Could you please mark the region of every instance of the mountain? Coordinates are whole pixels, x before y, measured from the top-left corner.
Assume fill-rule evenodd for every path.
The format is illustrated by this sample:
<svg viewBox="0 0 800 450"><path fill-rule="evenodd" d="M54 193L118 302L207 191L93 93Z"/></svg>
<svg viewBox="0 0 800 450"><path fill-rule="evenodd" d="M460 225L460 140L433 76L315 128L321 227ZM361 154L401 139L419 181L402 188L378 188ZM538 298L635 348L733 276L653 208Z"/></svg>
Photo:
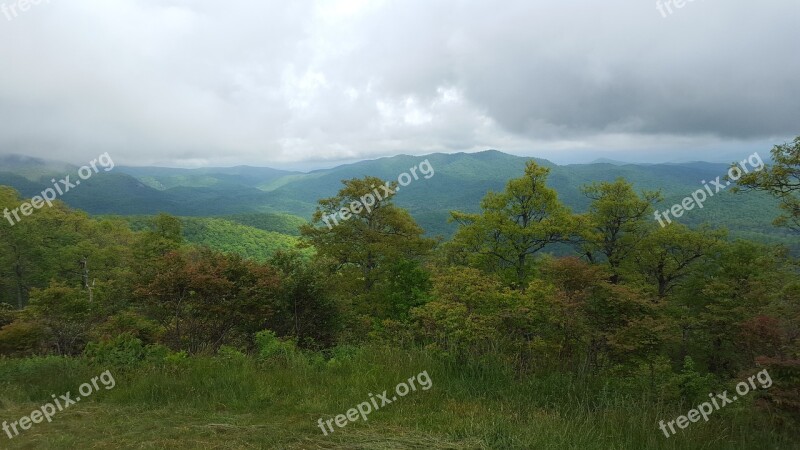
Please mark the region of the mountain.
<svg viewBox="0 0 800 450"><path fill-rule="evenodd" d="M243 166L230 168L176 169L152 167L117 167L113 171L96 175L61 198L69 205L96 214L146 215L164 212L180 216L227 216L257 214L250 218L257 222L260 213L286 213L308 219L313 212L319 199L336 195L342 180L371 175L386 180L396 180L399 175L427 159L435 171L431 179L419 178L397 193L396 204L407 208L429 234L450 236L455 226L447 222L450 210L478 211L480 201L488 190L501 191L509 179L522 175L526 161L533 159L552 170L548 183L557 190L562 201L577 212L585 211L589 203L579 190L587 183L625 178L639 190L661 190L666 199L657 206L662 212L704 186L701 182L724 177L729 167L725 164L699 162L658 164L617 164L602 163L557 165L546 160L514 156L494 150L475 153L434 154L423 156L401 155L366 161L305 173ZM775 200L761 194L734 195L723 190L707 200L704 207L687 213L679 220L692 226L707 222L715 226L729 228L734 236L798 245L796 237L771 225L771 220L778 214ZM0 184L12 186L26 196L35 195L50 184L51 177L61 178L66 165L29 159L0 167ZM285 227L274 231L287 232Z"/></svg>
<svg viewBox="0 0 800 450"><path fill-rule="evenodd" d="M11 155L0 155L0 172L7 172L34 181L50 174L59 174L71 171L76 171L78 167L67 163L52 161L47 161L43 159L13 154Z"/></svg>
<svg viewBox="0 0 800 450"><path fill-rule="evenodd" d="M268 168L241 166L226 168L211 168L189 169L149 167L118 167L116 171L133 176L149 186L162 191L177 187L188 187L192 188L207 187L249 187L256 188L260 185L284 177L300 173Z"/></svg>

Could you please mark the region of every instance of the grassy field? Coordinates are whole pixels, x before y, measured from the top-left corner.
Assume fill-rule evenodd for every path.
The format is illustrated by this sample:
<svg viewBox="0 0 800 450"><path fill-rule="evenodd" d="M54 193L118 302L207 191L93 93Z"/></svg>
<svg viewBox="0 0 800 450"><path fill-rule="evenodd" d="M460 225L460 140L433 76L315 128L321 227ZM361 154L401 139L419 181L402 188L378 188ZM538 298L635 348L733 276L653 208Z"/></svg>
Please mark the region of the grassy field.
<svg viewBox="0 0 800 450"><path fill-rule="evenodd" d="M330 360L305 357L288 361L259 362L248 358L196 358L115 368L95 365L86 359L44 358L0 361L0 420L15 421L51 400L51 394L77 393L79 385L110 369L117 385L111 390L103 389L55 416L52 423L40 423L11 440L4 433L0 435L0 448L41 449L262 449L744 449L797 449L798 435L779 430L750 404L742 401L713 414L709 422L699 422L667 440L656 426L659 419L671 419L687 411L686 405L662 405L638 398L635 392L613 394L599 381L581 380L562 375L530 375L520 379L489 364L471 366L443 361L423 353L373 349ZM317 425L318 418L328 419L366 401L370 393L380 393L425 370L434 384L428 391L417 390L369 415L367 423L360 420L325 436Z"/></svg>

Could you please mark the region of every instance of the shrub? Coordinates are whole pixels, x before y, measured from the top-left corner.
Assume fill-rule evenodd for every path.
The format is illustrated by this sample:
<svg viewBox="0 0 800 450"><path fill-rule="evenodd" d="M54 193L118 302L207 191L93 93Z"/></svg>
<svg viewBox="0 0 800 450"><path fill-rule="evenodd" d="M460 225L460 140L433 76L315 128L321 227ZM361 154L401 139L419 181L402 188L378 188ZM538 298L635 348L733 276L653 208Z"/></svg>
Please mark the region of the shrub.
<svg viewBox="0 0 800 450"><path fill-rule="evenodd" d="M153 321L133 311L124 311L108 318L102 323L92 330L90 335L97 341L111 340L116 336L124 334L128 334L140 340L145 344L157 342L163 333L163 328Z"/></svg>
<svg viewBox="0 0 800 450"><path fill-rule="evenodd" d="M13 306L7 303L0 303L0 329L12 323L16 320L17 312Z"/></svg>
<svg viewBox="0 0 800 450"><path fill-rule="evenodd" d="M761 357L757 359L759 364L765 367L775 385L759 393L759 405L763 408L775 412L779 420L795 427L800 421L800 359L774 358Z"/></svg>
<svg viewBox="0 0 800 450"><path fill-rule="evenodd" d="M327 362L328 367L335 368L343 367L343 363L351 361L357 357L362 352L362 348L350 345L340 345L330 349L326 353L328 354L329 358Z"/></svg>
<svg viewBox="0 0 800 450"><path fill-rule="evenodd" d="M693 360L687 356L684 360L683 370L677 377L676 381L682 397L690 402L696 400L703 399L715 388L715 377L711 374L704 374L696 370Z"/></svg>
<svg viewBox="0 0 800 450"><path fill-rule="evenodd" d="M90 342L86 347L83 354L98 364L119 367L133 366L145 358L145 349L140 340L129 333L124 333L112 339L99 342Z"/></svg>
<svg viewBox="0 0 800 450"><path fill-rule="evenodd" d="M294 342L290 340L286 341L280 340L271 330L265 330L255 334L255 340L259 359L272 359L276 358L283 359L287 361L293 358L297 352L296 346Z"/></svg>
<svg viewBox="0 0 800 450"><path fill-rule="evenodd" d="M149 362L154 363L163 363L171 352L169 348L161 344L152 344L145 347L144 352L144 359Z"/></svg>
<svg viewBox="0 0 800 450"><path fill-rule="evenodd" d="M17 321L0 329L0 355L15 356L23 356L35 354L42 349L42 344L46 334L45 330L38 323L24 322Z"/></svg>
<svg viewBox="0 0 800 450"><path fill-rule="evenodd" d="M218 350L217 354L221 359L238 362L244 361L248 358L244 353L233 347L225 345L222 345Z"/></svg>
<svg viewBox="0 0 800 450"><path fill-rule="evenodd" d="M176 365L177 366L186 364L188 360L188 353L185 351L180 351L178 352L172 352L164 357L164 362L168 364Z"/></svg>

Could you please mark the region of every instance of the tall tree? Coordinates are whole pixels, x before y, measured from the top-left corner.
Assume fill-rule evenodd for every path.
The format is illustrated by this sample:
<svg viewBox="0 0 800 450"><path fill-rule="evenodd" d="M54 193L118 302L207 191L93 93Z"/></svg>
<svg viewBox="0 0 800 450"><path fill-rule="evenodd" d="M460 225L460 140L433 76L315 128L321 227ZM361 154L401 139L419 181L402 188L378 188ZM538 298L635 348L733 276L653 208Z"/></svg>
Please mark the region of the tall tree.
<svg viewBox="0 0 800 450"><path fill-rule="evenodd" d="M615 284L620 281L620 271L622 264L635 250L640 243L655 226L650 216L653 204L662 198L659 192L642 192L641 196L636 193L630 183L620 177L614 183L604 182L588 185L583 188L584 195L592 200L589 210L582 219L581 249L591 263L598 262L601 257L608 265L612 273L610 281Z"/></svg>
<svg viewBox="0 0 800 450"><path fill-rule="evenodd" d="M429 253L435 242L423 237L424 232L407 211L394 205L392 201L397 184L384 182L375 176L343 181L343 187L335 197L319 200L319 206L313 217L312 223L301 227L301 233L307 245L313 246L318 257L332 262L332 271L342 276L340 285L349 296L370 296L377 292L379 284L386 282L391 275L391 269L403 261L418 261ZM368 304L368 313L378 315L379 304L364 297Z"/></svg>
<svg viewBox="0 0 800 450"><path fill-rule="evenodd" d="M567 242L575 229L574 219L569 211L558 199L556 191L546 185L549 169L528 161L523 177L509 181L504 192L498 193L490 192L481 201L481 214L470 214L459 212L451 212L452 219L461 225L453 239L451 247L468 261L485 269L502 273L511 271L510 277L517 288L524 289L531 272L531 261L534 255L550 244Z"/></svg>
<svg viewBox="0 0 800 450"><path fill-rule="evenodd" d="M435 244L434 240L423 237L424 232L407 211L394 205L393 200L398 183L385 183L376 177L365 177L360 179L344 180L342 188L336 196L321 200L311 223L302 227L300 231L306 245L312 246L316 251L317 261L328 266L330 274L336 276L335 289L342 303L352 305L346 310L350 313L343 318L353 332L354 339L366 334L375 321L386 317L386 313L395 309L386 307L387 292L386 288L399 261L420 261L428 254Z"/></svg>

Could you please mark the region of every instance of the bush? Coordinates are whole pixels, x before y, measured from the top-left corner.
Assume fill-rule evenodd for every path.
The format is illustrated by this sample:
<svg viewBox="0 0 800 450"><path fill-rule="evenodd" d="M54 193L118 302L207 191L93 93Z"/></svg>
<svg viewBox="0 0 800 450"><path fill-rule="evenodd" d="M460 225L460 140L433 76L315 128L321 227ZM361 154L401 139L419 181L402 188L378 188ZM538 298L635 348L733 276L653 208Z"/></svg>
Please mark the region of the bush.
<svg viewBox="0 0 800 450"><path fill-rule="evenodd" d="M284 366L307 369L324 367L325 361L321 354L312 352L305 353L298 348L295 339L283 340L278 338L275 333L269 330L265 330L260 332L256 333L255 338L256 347L258 352L257 358L264 362L277 362Z"/></svg>
<svg viewBox="0 0 800 450"><path fill-rule="evenodd" d="M775 412L779 420L795 427L800 421L800 359L788 359L760 357L757 362L766 369L775 384L769 390L760 392L759 404L763 408Z"/></svg>
<svg viewBox="0 0 800 450"><path fill-rule="evenodd" d="M44 340L46 332L38 323L24 322L17 321L0 329L0 355L13 356L26 356L34 354L42 350Z"/></svg>
<svg viewBox="0 0 800 450"><path fill-rule="evenodd" d="M343 367L344 363L351 361L364 351L360 347L349 345L340 345L330 349L326 352L329 357L327 363L328 367L335 368Z"/></svg>
<svg viewBox="0 0 800 450"><path fill-rule="evenodd" d="M713 391L716 385L716 381L714 375L700 372L695 369L695 365L691 357L686 356L684 360L683 369L677 378L678 387L683 398L690 402L706 398L707 395Z"/></svg>
<svg viewBox="0 0 800 450"><path fill-rule="evenodd" d="M164 362L171 365L178 366L185 365L188 360L188 353L185 351L181 351L177 352L173 352L169 353L165 358L164 356Z"/></svg>
<svg viewBox="0 0 800 450"><path fill-rule="evenodd" d="M258 352L259 359L283 359L287 361L296 356L297 350L295 343L290 340L286 341L280 340L271 330L266 330L256 333L255 338L256 347Z"/></svg>
<svg viewBox="0 0 800 450"><path fill-rule="evenodd" d="M139 339L128 333L124 333L114 338L109 340L98 342L90 342L86 347L84 351L84 355L93 361L101 365L119 367L123 367L135 365L144 359L145 355L145 348Z"/></svg>
<svg viewBox="0 0 800 450"><path fill-rule="evenodd" d="M163 363L170 354L171 352L169 348L161 344L152 344L145 347L144 356L145 361L153 363Z"/></svg>
<svg viewBox="0 0 800 450"><path fill-rule="evenodd" d="M102 323L92 330L90 336L97 341L101 341L112 340L115 336L119 336L123 334L128 334L140 340L145 344L157 342L163 333L163 328L153 321L141 315L131 311L124 311L108 318Z"/></svg>
<svg viewBox="0 0 800 450"><path fill-rule="evenodd" d="M238 362L241 362L247 359L247 355L235 348L227 345L222 345L218 350L217 354L221 359Z"/></svg>
<svg viewBox="0 0 800 450"><path fill-rule="evenodd" d="M0 303L0 329L12 323L16 320L17 312L13 306L7 303Z"/></svg>
<svg viewBox="0 0 800 450"><path fill-rule="evenodd" d="M186 351L174 352L167 347L161 344L152 344L144 347L143 356L143 360L147 363L157 367L163 368L169 372L176 372L185 369L188 365L190 360Z"/></svg>

